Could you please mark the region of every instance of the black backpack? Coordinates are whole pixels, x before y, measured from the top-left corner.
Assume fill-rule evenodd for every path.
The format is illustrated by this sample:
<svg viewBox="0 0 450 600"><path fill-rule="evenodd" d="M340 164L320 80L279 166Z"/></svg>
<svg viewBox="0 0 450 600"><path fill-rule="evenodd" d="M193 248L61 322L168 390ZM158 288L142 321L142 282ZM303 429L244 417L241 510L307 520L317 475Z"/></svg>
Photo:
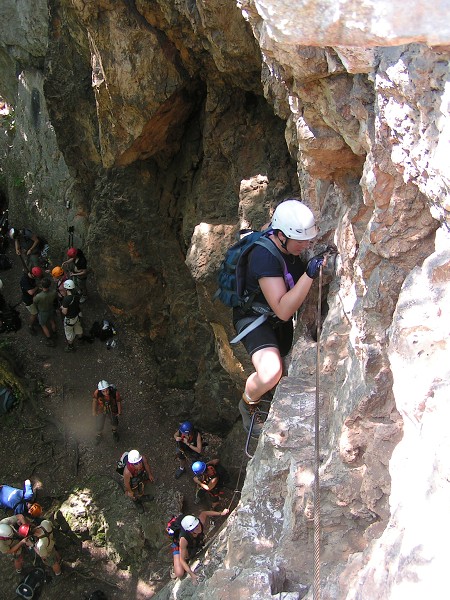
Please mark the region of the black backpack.
<svg viewBox="0 0 450 600"><path fill-rule="evenodd" d="M46 581L46 577L44 569L36 567L25 577L24 581L20 583L16 590L16 594L20 597L27 600L36 600L40 596L42 589L43 585Z"/></svg>

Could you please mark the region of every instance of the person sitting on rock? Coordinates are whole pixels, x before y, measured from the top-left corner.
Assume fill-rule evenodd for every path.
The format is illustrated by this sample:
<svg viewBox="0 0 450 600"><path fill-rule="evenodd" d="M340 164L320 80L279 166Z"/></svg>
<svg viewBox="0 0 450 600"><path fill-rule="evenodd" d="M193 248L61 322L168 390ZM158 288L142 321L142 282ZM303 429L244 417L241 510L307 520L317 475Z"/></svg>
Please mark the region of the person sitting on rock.
<svg viewBox="0 0 450 600"><path fill-rule="evenodd" d="M119 434L117 430L119 422L118 418L122 413L122 399L120 394L116 387L105 380L100 380L93 394L92 407L92 414L95 418L96 422L96 446L101 442L104 427L107 415L111 423L113 440L119 442Z"/></svg>
<svg viewBox="0 0 450 600"><path fill-rule="evenodd" d="M211 508L213 509L219 505L221 497L224 493L223 488L224 483L219 463L219 459L213 459L206 463L202 461L196 461L192 466L192 470L195 475L193 479L194 483L198 486L194 502L195 504L199 504L201 500L200 497L202 493L206 493L210 497L211 503Z"/></svg>
<svg viewBox="0 0 450 600"><path fill-rule="evenodd" d="M56 550L52 523L45 519L38 525L27 523L20 526L18 531L19 535L23 538L26 546L31 549L41 558L45 565L51 567L55 576L61 576L60 554Z"/></svg>
<svg viewBox="0 0 450 600"><path fill-rule="evenodd" d="M177 444L177 457L179 460L179 466L175 474L176 479L180 478L186 470L187 454L195 460L198 460L202 452L203 442L200 432L194 428L193 424L189 421L184 421L174 434L174 438Z"/></svg>
<svg viewBox="0 0 450 600"><path fill-rule="evenodd" d="M214 511L202 511L198 518L192 515L186 515L181 522L181 528L173 542L171 547L173 558L173 564L175 577L183 577L184 573L189 573L193 583L197 583L198 577L191 568L188 563L202 547L204 543L204 538L210 526L209 517L224 516L230 512L227 508L220 512Z"/></svg>
<svg viewBox="0 0 450 600"><path fill-rule="evenodd" d="M80 293L80 303L87 301L87 280L89 271L87 263L87 259L82 250L78 248L72 247L67 250L68 259L61 264L62 268L68 268L72 279L75 283Z"/></svg>
<svg viewBox="0 0 450 600"><path fill-rule="evenodd" d="M147 458L137 450L133 449L128 452L127 463L124 468L123 474L125 493L134 502L142 500L152 500L153 496L146 494L146 488L148 483L154 483L154 477L149 465Z"/></svg>
<svg viewBox="0 0 450 600"><path fill-rule="evenodd" d="M14 514L20 514L29 515L34 518L39 517L42 513L42 508L39 504L34 502L34 492L32 488L31 481L29 479L25 480L23 489L15 488L8 485L0 485L0 506L5 509L12 510Z"/></svg>
<svg viewBox="0 0 450 600"><path fill-rule="evenodd" d="M23 514L18 514L1 520L0 521L0 553L8 555L13 558L16 573L21 573L23 565L23 558L22 549L25 544L25 540L19 535L18 531L20 526L27 522Z"/></svg>

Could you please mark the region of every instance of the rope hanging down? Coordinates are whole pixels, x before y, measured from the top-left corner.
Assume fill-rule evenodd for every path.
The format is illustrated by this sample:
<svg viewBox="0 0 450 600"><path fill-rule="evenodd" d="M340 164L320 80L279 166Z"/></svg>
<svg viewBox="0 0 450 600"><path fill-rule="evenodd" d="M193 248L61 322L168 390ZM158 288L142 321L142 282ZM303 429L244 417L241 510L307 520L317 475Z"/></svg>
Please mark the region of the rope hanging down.
<svg viewBox="0 0 450 600"><path fill-rule="evenodd" d="M322 283L323 275L323 265L321 265L319 275L318 307L317 314L317 333L316 356L316 384L314 424L315 432L314 440L315 444L314 485L314 567L313 600L320 600L320 535L321 531L320 522L320 488L319 473L320 461L319 416L320 390L320 346L321 324Z"/></svg>

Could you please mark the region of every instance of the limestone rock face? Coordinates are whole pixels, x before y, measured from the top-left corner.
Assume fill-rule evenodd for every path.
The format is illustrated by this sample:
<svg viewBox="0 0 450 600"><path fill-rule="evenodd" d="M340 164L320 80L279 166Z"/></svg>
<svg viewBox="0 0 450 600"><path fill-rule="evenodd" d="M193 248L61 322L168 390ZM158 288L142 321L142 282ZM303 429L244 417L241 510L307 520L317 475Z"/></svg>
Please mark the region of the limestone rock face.
<svg viewBox="0 0 450 600"><path fill-rule="evenodd" d="M195 598L311 598L313 577L314 457L314 415L316 399L320 405L321 581L323 599L418 598L445 587L444 550L433 537L449 504L445 390L448 382L448 325L445 319L449 279L449 25L443 17L449 2L400 6L395 2L286 2L282 0L135 1L129 2L62 0L45 4L5 4L16 34L0 27L0 79L5 100L14 105L15 124L2 117L0 190L9 196L11 219L19 225L30 224L46 234L56 250L63 249L67 226L75 227L75 240L87 250L100 292L116 314L126 315L149 342L149 358L158 365L158 385L192 390L191 414L205 429L226 434L237 427L237 402L252 365L242 347L231 348L228 341L233 333L229 310L213 301L215 277L225 251L243 227L261 228L280 199L300 194L316 215L321 230L314 251L334 242L340 253L325 270L321 292L320 353L316 348L319 287L317 280L300 312L293 348L269 411L266 429L252 448L240 505L204 558L205 579L195 590L188 580L171 584L159 593L160 598L190 597ZM39 26L19 44L33 14ZM226 457L236 438L232 432L222 448Z"/></svg>

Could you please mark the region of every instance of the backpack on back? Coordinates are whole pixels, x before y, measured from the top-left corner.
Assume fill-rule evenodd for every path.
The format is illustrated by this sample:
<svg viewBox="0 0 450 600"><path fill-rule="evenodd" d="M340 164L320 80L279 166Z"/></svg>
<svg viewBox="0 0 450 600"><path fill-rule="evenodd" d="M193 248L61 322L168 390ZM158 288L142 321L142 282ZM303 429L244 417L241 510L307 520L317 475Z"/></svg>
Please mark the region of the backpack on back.
<svg viewBox="0 0 450 600"><path fill-rule="evenodd" d="M122 455L117 463L116 470L119 474L123 476L124 469L128 462L128 451L127 451L122 454Z"/></svg>
<svg viewBox="0 0 450 600"><path fill-rule="evenodd" d="M280 253L275 246L269 239L266 234L272 231L267 229L263 231L241 230L240 232L241 238L227 250L225 257L220 267L218 275L218 281L219 287L214 295L214 299L219 298L225 305L233 308L238 307L246 308L250 307L256 292L249 296L246 292L246 284L245 279L249 252L257 245L263 246L279 260L286 283L288 284L287 269L286 265ZM289 288L293 286L289 282Z"/></svg>
<svg viewBox="0 0 450 600"><path fill-rule="evenodd" d="M173 515L166 525L166 532L173 541L177 541L179 539L179 535L182 528L181 526L181 522L185 515L180 513L178 516Z"/></svg>

